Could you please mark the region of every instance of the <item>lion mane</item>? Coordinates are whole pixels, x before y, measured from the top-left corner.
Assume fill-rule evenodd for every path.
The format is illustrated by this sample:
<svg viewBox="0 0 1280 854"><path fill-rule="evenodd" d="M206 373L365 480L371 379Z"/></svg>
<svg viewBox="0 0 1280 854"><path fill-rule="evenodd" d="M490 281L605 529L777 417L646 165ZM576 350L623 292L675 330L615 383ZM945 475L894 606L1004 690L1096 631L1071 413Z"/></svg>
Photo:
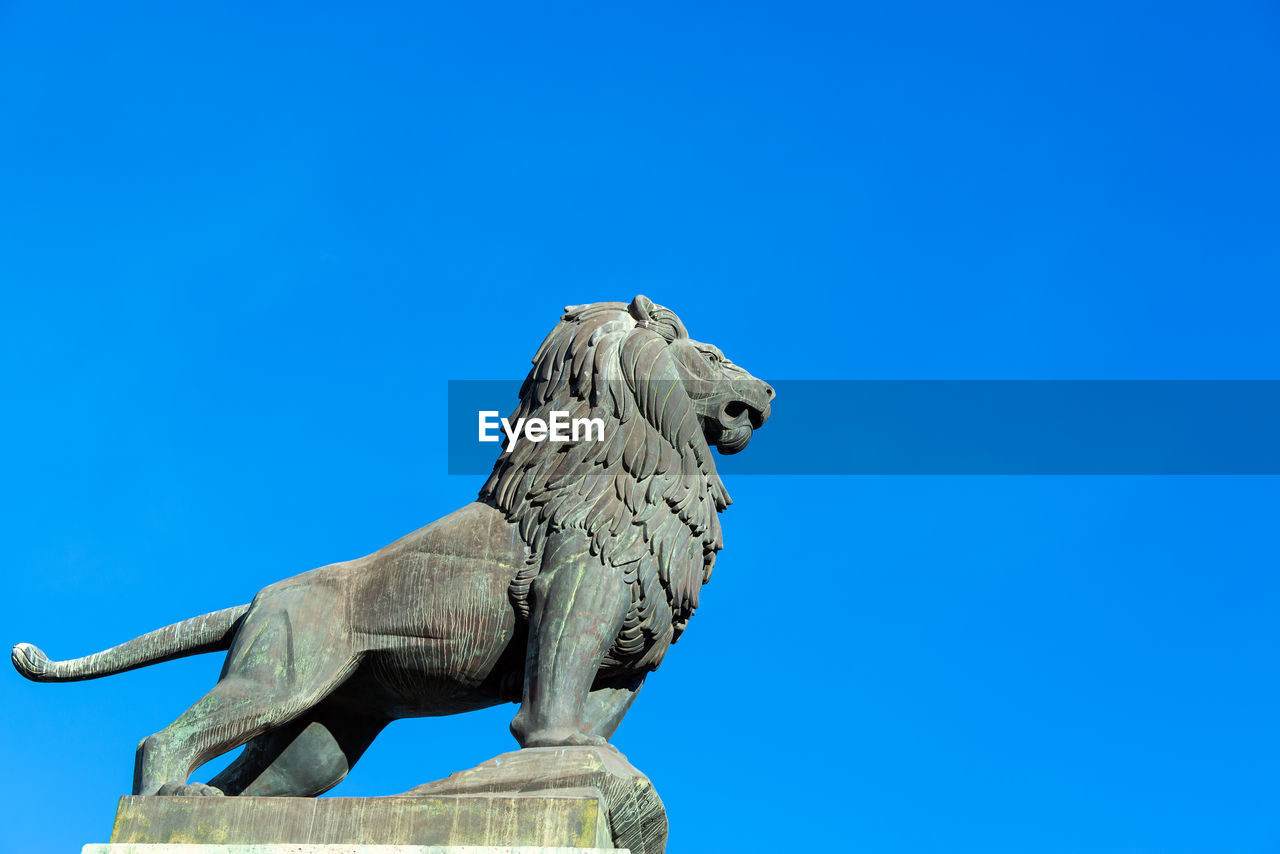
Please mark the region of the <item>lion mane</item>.
<svg viewBox="0 0 1280 854"><path fill-rule="evenodd" d="M698 605L700 587L710 578L716 555L723 546L718 514L731 503L668 344L688 335L676 314L639 296L632 306L617 301L569 307L538 350L512 418L551 420L551 411L569 412L569 418L601 418L604 422L604 440L559 443L522 441L505 446L479 496L516 524L530 557L511 583L509 593L517 612L527 619L531 584L539 572L549 533L579 528L588 534L591 554L624 576L631 599L621 632L604 664L656 667L668 645L678 639Z"/></svg>

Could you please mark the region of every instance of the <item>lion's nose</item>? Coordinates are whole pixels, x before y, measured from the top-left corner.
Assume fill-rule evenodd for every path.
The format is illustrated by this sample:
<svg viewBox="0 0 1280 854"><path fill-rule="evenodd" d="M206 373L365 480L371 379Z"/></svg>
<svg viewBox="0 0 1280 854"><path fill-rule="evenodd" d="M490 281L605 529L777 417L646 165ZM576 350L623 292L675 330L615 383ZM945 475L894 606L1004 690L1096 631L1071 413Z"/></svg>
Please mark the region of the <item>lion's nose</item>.
<svg viewBox="0 0 1280 854"><path fill-rule="evenodd" d="M757 393L751 396L756 398L749 406L749 416L753 429L757 429L768 420L771 409L770 401L775 397L775 391L772 386L762 381L758 381Z"/></svg>

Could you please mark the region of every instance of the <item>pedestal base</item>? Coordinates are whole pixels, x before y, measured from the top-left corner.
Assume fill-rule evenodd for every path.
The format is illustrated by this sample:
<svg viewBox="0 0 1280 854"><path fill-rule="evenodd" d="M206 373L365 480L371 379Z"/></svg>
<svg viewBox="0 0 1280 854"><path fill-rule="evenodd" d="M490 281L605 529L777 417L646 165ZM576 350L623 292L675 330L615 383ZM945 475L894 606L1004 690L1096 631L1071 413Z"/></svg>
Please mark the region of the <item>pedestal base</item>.
<svg viewBox="0 0 1280 854"><path fill-rule="evenodd" d="M82 850L82 854L630 854L626 849L508 846L451 846L304 844L280 843L259 845L174 843L168 844L126 843L87 844Z"/></svg>
<svg viewBox="0 0 1280 854"><path fill-rule="evenodd" d="M417 797L330 798L240 797L121 797L111 839L113 843L260 845L287 843L297 845L525 846L583 848L614 848L600 793L564 791L523 795L468 795Z"/></svg>
<svg viewBox="0 0 1280 854"><path fill-rule="evenodd" d="M84 854L536 854L570 854L582 851L663 854L667 832L666 811L648 779L612 747L570 747L517 750L398 796L351 798L125 796L120 800L110 844L85 846Z"/></svg>

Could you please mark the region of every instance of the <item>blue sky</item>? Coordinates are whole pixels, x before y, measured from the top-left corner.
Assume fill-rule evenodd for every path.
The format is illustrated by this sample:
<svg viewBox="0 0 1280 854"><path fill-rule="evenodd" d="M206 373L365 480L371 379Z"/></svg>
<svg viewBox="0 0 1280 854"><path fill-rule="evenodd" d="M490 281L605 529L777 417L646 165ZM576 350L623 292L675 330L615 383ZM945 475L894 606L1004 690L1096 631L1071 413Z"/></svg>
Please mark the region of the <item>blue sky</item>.
<svg viewBox="0 0 1280 854"><path fill-rule="evenodd" d="M0 5L0 247L3 494L7 642L36 641L57 657L87 653L192 614L245 601L267 582L370 551L474 498L482 477L446 475L443 404L448 379L518 377L564 304L651 296L760 377L786 379L1280 379L1280 115L1280 10L1268 3L910 4L362 4ZM737 503L723 516L727 545L693 625L645 690L614 741L657 785L671 815L671 854L810 846L880 852L1176 853L1280 852L1279 483L1272 477L742 477L726 478ZM219 658L208 655L91 683L57 686L0 678L8 718L0 850L61 852L108 836L116 796L129 791L135 742L168 723L216 679ZM504 706L471 716L393 724L334 795L396 793L512 748ZM837 453L841 428L814 413L813 454Z"/></svg>

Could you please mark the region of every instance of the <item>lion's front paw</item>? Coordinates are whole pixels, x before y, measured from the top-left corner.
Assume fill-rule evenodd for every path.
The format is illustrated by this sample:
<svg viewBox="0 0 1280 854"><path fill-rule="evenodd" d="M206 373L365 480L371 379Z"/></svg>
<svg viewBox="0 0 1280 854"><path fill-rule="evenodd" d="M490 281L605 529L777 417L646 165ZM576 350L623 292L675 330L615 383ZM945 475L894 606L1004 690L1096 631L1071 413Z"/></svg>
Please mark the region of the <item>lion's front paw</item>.
<svg viewBox="0 0 1280 854"><path fill-rule="evenodd" d="M203 783L189 784L178 782L170 782L162 785L156 794L163 796L181 796L186 797L197 796L224 796L224 792L217 788Z"/></svg>
<svg viewBox="0 0 1280 854"><path fill-rule="evenodd" d="M522 741L522 746L526 748L537 747L591 746L602 746L607 744L607 740L600 736L584 733L569 727L554 727L535 731L528 734Z"/></svg>

